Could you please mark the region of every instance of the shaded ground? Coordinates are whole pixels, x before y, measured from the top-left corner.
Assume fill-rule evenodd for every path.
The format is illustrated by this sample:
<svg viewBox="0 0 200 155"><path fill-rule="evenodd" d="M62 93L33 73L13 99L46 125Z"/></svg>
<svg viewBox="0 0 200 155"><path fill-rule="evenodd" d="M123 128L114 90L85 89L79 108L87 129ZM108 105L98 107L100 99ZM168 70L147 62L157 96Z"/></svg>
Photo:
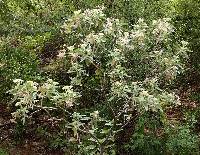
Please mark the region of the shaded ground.
<svg viewBox="0 0 200 155"><path fill-rule="evenodd" d="M55 150L49 149L47 144L41 139L35 135L35 128L30 128L24 135L26 136L24 137L17 137L17 133L15 133L15 123L11 122L10 120L12 117L10 113L9 109L7 109L5 105L0 104L0 148L2 148L10 155L44 155L42 154L47 155L45 154L52 155L62 155L64 154L62 150ZM1 149L0 150L0 155L2 155ZM16 140L17 138L18 142ZM23 139L22 141L20 140Z"/></svg>

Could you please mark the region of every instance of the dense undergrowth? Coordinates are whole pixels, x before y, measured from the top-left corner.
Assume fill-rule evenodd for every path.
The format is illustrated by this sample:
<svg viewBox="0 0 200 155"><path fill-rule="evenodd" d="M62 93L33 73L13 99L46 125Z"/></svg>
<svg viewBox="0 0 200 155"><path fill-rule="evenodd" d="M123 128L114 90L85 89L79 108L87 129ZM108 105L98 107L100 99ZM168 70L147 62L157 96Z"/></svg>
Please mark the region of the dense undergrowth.
<svg viewBox="0 0 200 155"><path fill-rule="evenodd" d="M0 1L0 34L0 96L3 109L0 121L0 130L4 149L0 149L0 153L6 154L12 147L27 143L36 145L38 154L50 154L44 150L55 150L67 154L160 154L199 154L199 94L198 90L199 58L199 40L198 36L199 28L198 17L199 1L173 0L169 1L161 0L136 0L92 1L88 0L82 1L76 0L72 1L50 0L39 1L35 0L18 1L12 0Z"/></svg>

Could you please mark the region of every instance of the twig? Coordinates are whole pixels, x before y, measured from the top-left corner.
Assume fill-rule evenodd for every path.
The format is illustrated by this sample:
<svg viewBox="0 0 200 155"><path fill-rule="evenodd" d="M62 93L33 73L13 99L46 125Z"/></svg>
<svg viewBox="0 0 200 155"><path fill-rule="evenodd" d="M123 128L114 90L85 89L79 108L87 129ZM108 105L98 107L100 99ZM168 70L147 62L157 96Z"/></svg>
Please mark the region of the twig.
<svg viewBox="0 0 200 155"><path fill-rule="evenodd" d="M53 107L46 107L34 105L34 107L44 109L53 110L57 110L57 108Z"/></svg>
<svg viewBox="0 0 200 155"><path fill-rule="evenodd" d="M35 111L30 114L30 118L31 117L36 113L42 110L43 109L39 109Z"/></svg>

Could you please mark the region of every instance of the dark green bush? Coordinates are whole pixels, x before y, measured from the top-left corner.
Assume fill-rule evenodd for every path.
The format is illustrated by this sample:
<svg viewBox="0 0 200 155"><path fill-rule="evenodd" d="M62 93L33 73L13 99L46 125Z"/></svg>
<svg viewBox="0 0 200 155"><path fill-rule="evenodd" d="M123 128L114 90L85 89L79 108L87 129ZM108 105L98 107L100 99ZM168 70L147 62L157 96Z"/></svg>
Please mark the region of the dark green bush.
<svg viewBox="0 0 200 155"><path fill-rule="evenodd" d="M167 153L168 151L171 154L185 154L183 155L192 154L199 154L199 140L198 136L191 131L189 126L181 126L177 127L172 127L171 131L168 131L167 133L169 137L168 138L166 142Z"/></svg>
<svg viewBox="0 0 200 155"><path fill-rule="evenodd" d="M199 19L200 13L200 1L198 0L178 0L173 3L175 11L173 17L174 15L174 21L179 37L189 42L190 49L193 51L190 55L190 58L191 70L192 68L199 72L200 56L199 58L200 44L199 34L200 26L200 17Z"/></svg>

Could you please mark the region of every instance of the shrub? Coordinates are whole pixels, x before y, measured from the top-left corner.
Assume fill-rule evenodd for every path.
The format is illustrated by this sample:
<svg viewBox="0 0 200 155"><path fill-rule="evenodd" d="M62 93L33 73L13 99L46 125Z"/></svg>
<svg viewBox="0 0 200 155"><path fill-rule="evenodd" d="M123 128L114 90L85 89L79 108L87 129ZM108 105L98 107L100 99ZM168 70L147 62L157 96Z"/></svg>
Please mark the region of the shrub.
<svg viewBox="0 0 200 155"><path fill-rule="evenodd" d="M190 57L191 70L199 71L199 54L198 52L200 48L200 41L198 36L199 32L199 11L200 5L199 0L188 0L190 1L182 0L177 0L179 1L174 1L173 4L175 12L174 13L174 19L173 19L175 27L177 28L177 32L179 37L189 42L189 46L192 51L194 51L189 55Z"/></svg>
<svg viewBox="0 0 200 155"><path fill-rule="evenodd" d="M166 143L167 150L172 154L198 154L199 152L199 148L198 143L199 141L198 136L193 133L192 132L189 128L189 126L180 126L176 128L171 132L169 132L169 137Z"/></svg>
<svg viewBox="0 0 200 155"><path fill-rule="evenodd" d="M126 149L128 153L135 152L133 153L140 154L150 155L157 154L164 154L165 152L165 146L164 139L163 134L164 136L163 129L163 125L166 124L162 122L163 118L161 115L154 113L155 114L150 113L146 113L140 117L136 123L133 135L129 137L131 138L130 139L125 146Z"/></svg>
<svg viewBox="0 0 200 155"><path fill-rule="evenodd" d="M1 31L0 42L0 74L2 75L0 80L1 82L0 86L1 90L0 97L3 100L7 99L6 91L10 89L13 84L12 81L13 78L19 78L25 80L42 80L46 79L46 73L41 72L41 65L48 59L52 59L52 55L55 55L59 48L54 38L58 35L60 31L59 27L63 22L65 16L73 9L70 2L61 2L60 0L54 1L50 0L46 1L34 1L27 0L23 1L13 0L0 1L0 16L3 18L0 18ZM60 41L59 37L57 42ZM43 55L46 55L45 59Z"/></svg>
<svg viewBox="0 0 200 155"><path fill-rule="evenodd" d="M66 132L69 138L68 144L74 143L74 148L71 148L81 154L101 154L106 153L111 154L116 154L115 143L115 139L119 131L124 130L129 123L136 118L150 112L154 114L164 115L164 111L167 106L174 106L181 105L178 96L171 90L168 87L175 78L179 74L184 70L184 64L180 61L187 58L187 43L183 41L179 44L170 38L174 29L168 18L153 20L151 24L147 25L143 19L139 19L137 23L133 27L118 19L106 17L103 6L92 10L88 9L82 12L81 10L75 11L73 15L67 19L61 27L62 35L66 41L57 55L58 66L66 66L61 69L67 70L70 81L68 86L58 86L58 83L50 79L46 82L41 84L31 81L24 82L19 79L14 80L16 86L10 92L14 97L14 101L17 111L12 114L16 120L21 120L24 124L31 115L39 110L44 110L52 117L49 111L60 109L65 114L53 117L61 117L61 121L66 125L63 128ZM67 62L69 65L63 65Z"/></svg>

